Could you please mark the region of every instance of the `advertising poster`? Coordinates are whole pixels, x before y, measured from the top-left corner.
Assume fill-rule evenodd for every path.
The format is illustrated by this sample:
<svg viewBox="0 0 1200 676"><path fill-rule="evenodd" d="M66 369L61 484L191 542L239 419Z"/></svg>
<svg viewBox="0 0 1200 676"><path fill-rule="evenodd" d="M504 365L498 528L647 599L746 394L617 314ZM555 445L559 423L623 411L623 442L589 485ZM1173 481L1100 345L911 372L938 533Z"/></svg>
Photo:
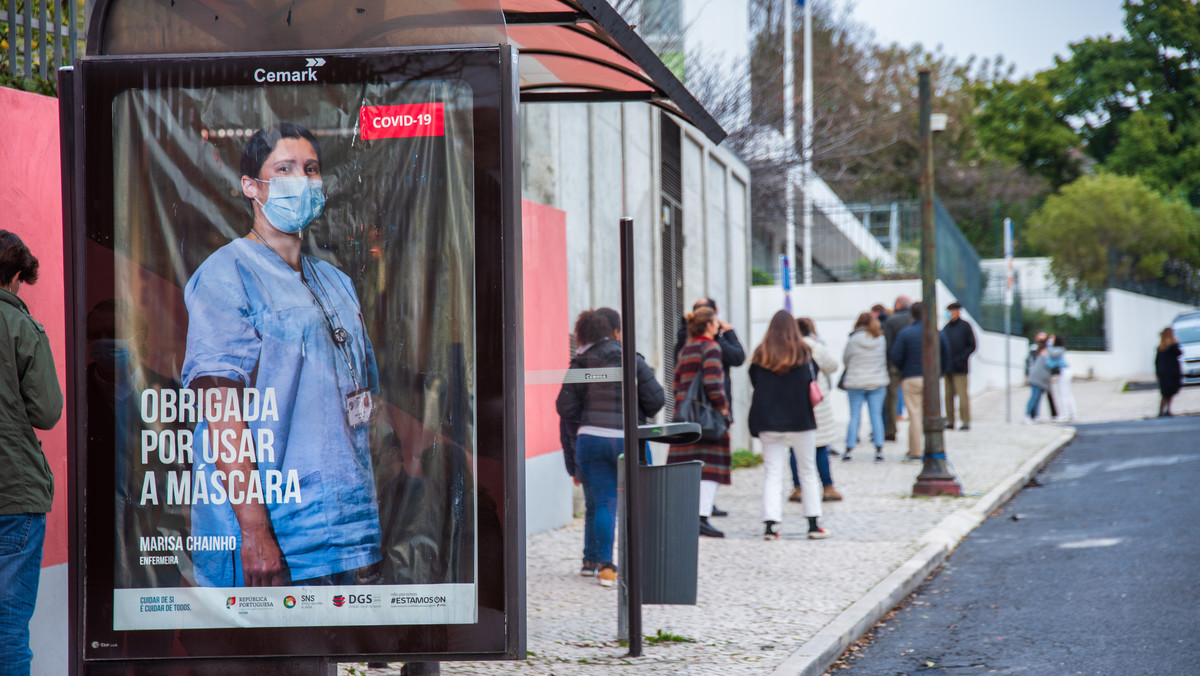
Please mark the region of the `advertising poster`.
<svg viewBox="0 0 1200 676"><path fill-rule="evenodd" d="M472 625L480 622L477 234L478 97L496 94L479 91L444 57L437 68L409 68L399 76L379 77L361 60L294 56L244 60L235 68L205 68L111 91L110 165L88 164L88 171L112 172L106 215L86 224L85 402L89 490L106 486L113 499L107 515L89 495L89 557L111 549L111 588L106 565L89 564L90 622L106 623L101 634L128 638L91 644L130 655L128 632L376 626ZM107 547L95 544L101 533L112 533Z"/></svg>

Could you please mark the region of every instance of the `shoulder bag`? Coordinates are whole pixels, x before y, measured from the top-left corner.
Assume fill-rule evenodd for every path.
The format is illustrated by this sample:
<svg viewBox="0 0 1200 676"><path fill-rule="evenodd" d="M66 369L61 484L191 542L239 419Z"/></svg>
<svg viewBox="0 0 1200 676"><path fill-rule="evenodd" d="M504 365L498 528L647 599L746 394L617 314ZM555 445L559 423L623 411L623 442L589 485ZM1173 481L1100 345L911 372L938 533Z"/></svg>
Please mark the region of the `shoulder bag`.
<svg viewBox="0 0 1200 676"><path fill-rule="evenodd" d="M712 406L703 387L703 370L697 372L689 386L685 400L675 411L673 422L691 422L701 425L701 441L715 441L721 439L726 433L728 426L725 416Z"/></svg>
<svg viewBox="0 0 1200 676"><path fill-rule="evenodd" d="M810 402L813 407L817 406L824 398L824 397L817 380L816 373L813 367L811 356L808 363L810 374L810 384L809 388L810 398Z"/></svg>

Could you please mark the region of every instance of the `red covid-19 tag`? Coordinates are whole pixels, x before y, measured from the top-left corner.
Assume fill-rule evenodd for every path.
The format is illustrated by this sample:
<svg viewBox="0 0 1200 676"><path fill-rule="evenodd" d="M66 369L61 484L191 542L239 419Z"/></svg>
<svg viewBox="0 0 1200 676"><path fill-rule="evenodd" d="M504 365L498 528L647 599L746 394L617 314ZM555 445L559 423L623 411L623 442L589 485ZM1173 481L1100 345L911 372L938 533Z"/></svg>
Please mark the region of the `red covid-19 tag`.
<svg viewBox="0 0 1200 676"><path fill-rule="evenodd" d="M444 135L443 103L429 103L427 104L412 104L389 106L363 106L360 110L360 121L361 137L366 140L393 138L432 137L440 137Z"/></svg>

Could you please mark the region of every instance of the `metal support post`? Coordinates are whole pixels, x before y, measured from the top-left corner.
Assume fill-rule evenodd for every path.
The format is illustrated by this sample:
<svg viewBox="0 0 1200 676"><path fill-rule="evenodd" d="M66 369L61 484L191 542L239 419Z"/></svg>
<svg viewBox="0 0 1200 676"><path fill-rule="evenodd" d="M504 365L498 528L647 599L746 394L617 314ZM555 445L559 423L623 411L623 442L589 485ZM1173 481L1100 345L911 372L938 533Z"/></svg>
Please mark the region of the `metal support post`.
<svg viewBox="0 0 1200 676"><path fill-rule="evenodd" d="M921 232L921 274L924 311L922 317L923 406L924 442L923 468L913 487L913 496L950 495L961 495L963 490L947 465L944 441L945 419L942 415L940 396L941 367L940 360L940 339L937 329L936 269L936 251L931 116L931 76L929 70L920 70L919 75L920 131L921 153L920 196Z"/></svg>
<svg viewBox="0 0 1200 676"><path fill-rule="evenodd" d="M625 504L623 529L625 534L624 542L626 550L623 556L622 578L628 606L629 657L642 656L642 608L641 537L640 520L641 516L639 472L640 462L640 443L637 417L636 334L634 291L636 287L633 245L633 219L623 218L620 222L622 329L622 375L625 471L624 494Z"/></svg>

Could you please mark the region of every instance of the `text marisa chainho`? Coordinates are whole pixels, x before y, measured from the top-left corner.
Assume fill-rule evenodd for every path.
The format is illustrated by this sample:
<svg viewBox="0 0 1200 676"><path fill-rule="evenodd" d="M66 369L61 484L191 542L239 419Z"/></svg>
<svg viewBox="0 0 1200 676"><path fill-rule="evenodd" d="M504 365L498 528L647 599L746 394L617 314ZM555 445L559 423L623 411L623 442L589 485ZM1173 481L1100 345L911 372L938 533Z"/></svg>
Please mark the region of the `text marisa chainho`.
<svg viewBox="0 0 1200 676"><path fill-rule="evenodd" d="M233 551L237 549L237 538L233 536L164 536L148 536L139 538L139 551L168 552L184 550L193 551Z"/></svg>
<svg viewBox="0 0 1200 676"><path fill-rule="evenodd" d="M279 419L274 387L265 389L245 388L226 397L224 389L146 389L141 394L140 413L143 423L214 423L275 421ZM219 469L211 471L167 471L166 505L213 504L270 504L303 503L297 470L254 470L247 473L240 470L224 471ZM205 464L243 462L258 463L274 461L274 434L269 428L243 428L240 433L233 429L213 429L200 434L199 449L192 429L143 430L141 436L141 464L148 464L153 453L162 464L192 464L197 449ZM157 473L149 470L144 477L140 505L159 505Z"/></svg>

